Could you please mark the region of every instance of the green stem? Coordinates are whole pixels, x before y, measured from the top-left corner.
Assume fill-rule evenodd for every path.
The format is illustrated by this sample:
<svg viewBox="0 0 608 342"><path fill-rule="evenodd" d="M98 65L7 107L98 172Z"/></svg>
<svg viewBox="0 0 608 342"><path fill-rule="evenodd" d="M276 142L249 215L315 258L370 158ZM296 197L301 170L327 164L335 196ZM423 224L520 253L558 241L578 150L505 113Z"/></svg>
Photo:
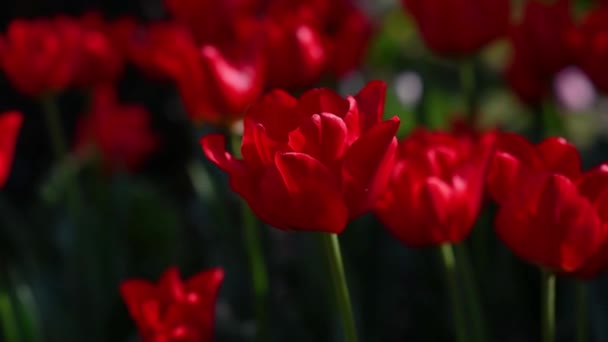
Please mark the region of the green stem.
<svg viewBox="0 0 608 342"><path fill-rule="evenodd" d="M547 270L542 270L541 291L541 305L542 321L541 326L542 342L555 342L555 306L556 284L556 276Z"/></svg>
<svg viewBox="0 0 608 342"><path fill-rule="evenodd" d="M457 339L458 342L469 342L466 329L463 304L458 285L456 269L456 261L453 248L451 244L444 244L440 246L440 252L445 271L445 275L448 286L449 295L451 301L452 311L454 319L454 327Z"/></svg>
<svg viewBox="0 0 608 342"><path fill-rule="evenodd" d="M57 161L61 161L65 156L67 152L67 145L62 125L60 112L55 97L51 95L48 95L41 99L48 129L51 145Z"/></svg>
<svg viewBox="0 0 608 342"><path fill-rule="evenodd" d="M588 337L587 333L588 329L587 312L587 285L584 281L580 281L576 284L577 296L577 326L576 330L577 342L588 342Z"/></svg>
<svg viewBox="0 0 608 342"><path fill-rule="evenodd" d="M249 265L252 278L254 294L254 301L257 325L256 338L257 342L264 342L268 340L267 308L268 284L268 276L261 245L260 235L258 231L257 222L247 203L244 200L240 202L243 227L243 238L248 257ZM240 147L241 137L236 134L230 134L231 149L236 157L241 157Z"/></svg>
<svg viewBox="0 0 608 342"><path fill-rule="evenodd" d="M11 297L9 284L6 275L2 273L2 278L0 286L0 318L4 339L3 341L10 342L17 342L22 341L20 338L20 334L18 324L16 318L16 311Z"/></svg>
<svg viewBox="0 0 608 342"><path fill-rule="evenodd" d="M50 141L55 157L57 163L61 163L66 157L68 149L62 124L61 115L56 99L53 95L47 95L41 99L46 120ZM67 192L67 203L71 212L75 220L77 217L80 210L80 196L78 186L76 180L71 180L68 185Z"/></svg>
<svg viewBox="0 0 608 342"><path fill-rule="evenodd" d="M485 324L483 310L479 296L479 293L468 253L464 244L454 245L454 248L460 268L461 274L464 281L464 288L467 302L472 318L472 333L473 341L482 342L486 341L487 332L485 330Z"/></svg>
<svg viewBox="0 0 608 342"><path fill-rule="evenodd" d="M565 129L564 123L554 103L550 101L545 101L542 105L541 109L542 123L542 133L544 137L557 136L564 136L566 132Z"/></svg>
<svg viewBox="0 0 608 342"><path fill-rule="evenodd" d="M474 127L478 124L479 117L477 92L476 85L475 66L475 62L473 58L461 61L459 68L459 72L462 91L466 101L466 108L467 114L470 124Z"/></svg>
<svg viewBox="0 0 608 342"><path fill-rule="evenodd" d="M266 306L268 291L268 279L266 266L264 261L263 254L255 217L247 205L244 201L241 206L243 223L243 237L248 256L249 265L251 272L253 285L255 305L255 310L257 323L256 338L260 342L268 340L267 310Z"/></svg>
<svg viewBox="0 0 608 342"><path fill-rule="evenodd" d="M353 313L348 286L344 270L338 236L334 234L321 233L321 237L330 271L334 288L336 299L336 303L341 316L346 342L358 342L356 326Z"/></svg>

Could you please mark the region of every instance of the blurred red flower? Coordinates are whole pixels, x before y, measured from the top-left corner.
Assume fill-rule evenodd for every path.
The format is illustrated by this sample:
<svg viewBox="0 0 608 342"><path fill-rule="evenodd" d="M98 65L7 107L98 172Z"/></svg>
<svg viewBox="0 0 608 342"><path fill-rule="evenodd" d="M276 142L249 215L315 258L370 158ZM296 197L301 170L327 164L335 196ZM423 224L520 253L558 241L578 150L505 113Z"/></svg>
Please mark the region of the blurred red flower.
<svg viewBox="0 0 608 342"><path fill-rule="evenodd" d="M171 267L162 275L158 284L139 279L130 279L123 282L119 288L131 316L136 323L143 342L209 342L213 341L215 306L220 284L222 283L224 276L223 270L218 268L204 271L195 275L185 282L181 280L177 268Z"/></svg>
<svg viewBox="0 0 608 342"><path fill-rule="evenodd" d="M258 48L259 41L254 40L233 49L222 50L212 45L206 45L199 48L189 32L183 27L167 23L157 23L149 25L144 34L133 39L130 50L131 59L136 64L150 75L170 79L176 83L186 110L191 119L198 122L207 121L215 123L232 121L242 116L245 109L262 94L265 80L265 63L262 49Z"/></svg>
<svg viewBox="0 0 608 342"><path fill-rule="evenodd" d="M500 239L518 256L524 260L555 272L574 272L593 256L606 239L607 226L601 222L607 208L605 192L588 191L593 188L586 186L586 177L594 177L585 175L576 181L557 173L547 172L533 172L521 182L517 184L509 197L501 204L496 220L496 232Z"/></svg>
<svg viewBox="0 0 608 342"><path fill-rule="evenodd" d="M470 136L443 132L431 132L420 128L399 143L398 156L388 188L375 206L375 212L386 227L395 237L408 246L421 247L460 242L468 236L478 216L484 193L484 179L493 148L493 134L487 134L476 143Z"/></svg>
<svg viewBox="0 0 608 342"><path fill-rule="evenodd" d="M6 112L0 115L0 187L6 183L12 166L14 154L18 136L23 120L23 116L18 112L14 111Z"/></svg>
<svg viewBox="0 0 608 342"><path fill-rule="evenodd" d="M75 148L77 153L81 154L89 152L92 146L101 154L105 166L111 170L123 169L136 170L156 148L158 143L157 139L150 126L150 118L148 112L143 106L118 104L113 87L99 87L94 91L90 113L81 119L77 126L76 143Z"/></svg>
<svg viewBox="0 0 608 342"><path fill-rule="evenodd" d="M557 72L575 62L574 55L569 42L571 33L574 28L574 21L569 0L557 0L552 3L545 2L538 0L533 0L526 3L522 21L511 28L510 39L513 50L511 58L504 75L514 91L523 102L530 104L538 103L550 94L554 76Z"/></svg>
<svg viewBox="0 0 608 342"><path fill-rule="evenodd" d="M242 32L240 25L242 21L252 20L261 4L261 0L224 0L220 1L214 0L164 0L165 5L170 14L180 23L187 27L193 35L198 44L210 44L222 46L224 43L231 44L236 40L240 41L244 32Z"/></svg>
<svg viewBox="0 0 608 342"><path fill-rule="evenodd" d="M578 63L598 88L604 93L608 93L608 69L605 62L608 61L608 3L590 11L583 20L580 26L571 36L571 43L576 55Z"/></svg>
<svg viewBox="0 0 608 342"><path fill-rule="evenodd" d="M34 97L38 97L50 92L54 92L63 90L70 85L74 78L75 68L78 63L78 56L80 48L81 29L77 22L69 18L61 16L51 19L27 20L15 19L9 25L5 36L0 38L0 65L13 85L24 94Z"/></svg>
<svg viewBox="0 0 608 342"><path fill-rule="evenodd" d="M589 262L588 267L580 271L581 275L597 271L599 262L591 259L608 235L608 226L602 223L608 197L603 195L608 186L608 176L603 169L581 174L581 163L579 154L575 147L564 139L556 137L546 139L535 146L518 134L504 133L499 136L495 153L487 179L490 193L501 206L496 219L496 230L499 237L516 255L529 262L560 273L577 271L585 263ZM605 257L597 255L598 260Z"/></svg>
<svg viewBox="0 0 608 342"><path fill-rule="evenodd" d="M430 49L437 54L448 56L459 56L473 54L489 43L507 34L511 14L510 9L510 0L402 0L403 5L413 17L423 40Z"/></svg>
<svg viewBox="0 0 608 342"><path fill-rule="evenodd" d="M381 122L387 85L379 80L370 83L355 96L349 96L345 99L328 89L312 89L297 99L280 90L271 92L246 112L243 141L241 148L243 159L239 160L225 150L224 136L216 134L205 136L200 140L203 150L208 158L230 175L231 188L244 198L258 217L268 224L280 229L306 230L339 233L343 231L348 221L370 209L387 184L395 155L397 143L395 136L400 121L397 117Z"/></svg>
<svg viewBox="0 0 608 342"><path fill-rule="evenodd" d="M271 66L275 66L275 60L284 64L286 68L288 63L295 66L291 70L300 70L296 60L276 57L286 54L287 39L299 47L297 51L299 60L304 59L305 68L299 73L313 81L303 82L297 86L309 86L315 82L326 72L339 78L344 76L359 66L366 54L369 43L372 37L373 26L369 18L349 0L336 0L332 1L318 0L298 0L294 1L274 0L268 6L268 14L270 25L267 35L273 47L269 62ZM278 77L287 78L277 72ZM282 44L278 37L284 38Z"/></svg>
<svg viewBox="0 0 608 342"><path fill-rule="evenodd" d="M94 12L90 12L78 19L81 27L81 40L79 45L80 49L73 82L78 86L92 87L101 84L110 84L115 82L121 75L124 65L124 55L113 35L114 28L112 27L113 23L106 22L101 13Z"/></svg>
<svg viewBox="0 0 608 342"><path fill-rule="evenodd" d="M267 55L268 87L273 88L301 89L309 86L319 81L326 68L328 59L328 51L322 33L308 20L306 12L310 8L301 8L297 10L286 10L282 12L274 11L273 15L267 17L264 21Z"/></svg>
<svg viewBox="0 0 608 342"><path fill-rule="evenodd" d="M492 160L487 179L488 192L497 203L503 203L515 189L521 186L531 172L548 172L560 175L574 181L581 175L581 161L577 148L564 139L557 137L548 138L535 146L522 136L514 133L500 133L497 138L496 145L496 151Z"/></svg>
<svg viewBox="0 0 608 342"><path fill-rule="evenodd" d="M330 62L329 69L331 73L340 78L346 75L357 68L363 61L366 56L369 45L373 35L374 29L372 22L363 11L354 6L349 2L345 0L331 1L334 5L333 18L327 22L325 31L329 41L329 50Z"/></svg>

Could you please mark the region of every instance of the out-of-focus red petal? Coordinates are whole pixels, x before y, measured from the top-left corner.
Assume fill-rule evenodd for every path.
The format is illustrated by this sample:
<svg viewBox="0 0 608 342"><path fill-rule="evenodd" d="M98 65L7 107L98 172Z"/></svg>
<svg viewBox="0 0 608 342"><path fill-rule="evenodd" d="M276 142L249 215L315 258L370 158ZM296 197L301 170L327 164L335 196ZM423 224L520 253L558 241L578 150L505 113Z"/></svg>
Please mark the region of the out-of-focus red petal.
<svg viewBox="0 0 608 342"><path fill-rule="evenodd" d="M581 163L580 156L576 147L563 138L556 137L546 139L536 146L539 156L548 171L563 175L574 181L581 175Z"/></svg>
<svg viewBox="0 0 608 342"><path fill-rule="evenodd" d="M600 166L589 171L584 173L576 182L579 193L587 198L591 203L595 203L599 196L608 189L608 164L604 164Z"/></svg>
<svg viewBox="0 0 608 342"><path fill-rule="evenodd" d="M13 161L15 149L20 128L23 122L23 117L19 112L11 111L0 115L0 186L3 186L8 178Z"/></svg>

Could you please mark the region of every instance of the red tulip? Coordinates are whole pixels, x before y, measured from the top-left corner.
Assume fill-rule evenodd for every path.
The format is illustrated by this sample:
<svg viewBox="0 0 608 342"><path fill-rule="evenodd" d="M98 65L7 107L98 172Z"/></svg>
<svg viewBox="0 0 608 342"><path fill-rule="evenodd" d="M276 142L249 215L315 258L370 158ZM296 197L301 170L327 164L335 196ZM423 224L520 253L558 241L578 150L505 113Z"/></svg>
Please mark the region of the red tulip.
<svg viewBox="0 0 608 342"><path fill-rule="evenodd" d="M179 22L187 27L192 33L199 44L206 44L221 45L225 43L230 43L240 38L242 33L239 28L239 22L254 17L255 11L259 6L259 0L225 0L221 1L211 0L164 0L165 4L170 14Z"/></svg>
<svg viewBox="0 0 608 342"><path fill-rule="evenodd" d="M497 137L496 150L487 177L488 190L493 199L500 204L508 198L513 190L519 188L531 173L541 171L558 174L574 181L581 175L581 163L578 151L571 143L562 138L555 137L549 138L535 146L521 136L513 133L502 133Z"/></svg>
<svg viewBox="0 0 608 342"><path fill-rule="evenodd" d="M524 181L516 185L511 194L501 205L496 220L496 231L500 239L520 258L555 272L572 272L578 269L597 252L607 236L607 227L602 221L603 211L607 209L605 196L594 197L587 189L585 176L576 181L557 173L545 172L532 172Z"/></svg>
<svg viewBox="0 0 608 342"><path fill-rule="evenodd" d="M241 148L243 160L237 159L225 150L223 136L215 134L202 137L201 144L204 152L209 159L230 175L231 188L246 200L256 215L263 221L277 228L338 233L343 231L348 221L370 209L387 184L394 159L397 142L394 136L399 126L398 117L381 122L386 86L382 81L370 82L359 94L344 99L329 89L316 89L306 92L298 100L280 90L271 92L246 112L243 141Z"/></svg>
<svg viewBox="0 0 608 342"><path fill-rule="evenodd" d="M136 105L124 105L118 103L113 89L109 87L101 87L95 90L91 106L91 112L79 122L77 129L76 150L79 154L87 152L91 146L96 147L108 169L116 169L125 168L129 170L136 170L156 148L158 143L155 134L151 131L149 114L144 107Z"/></svg>
<svg viewBox="0 0 608 342"><path fill-rule="evenodd" d="M124 65L124 57L122 52L119 47L117 42L113 40L111 24L104 21L101 13L91 12L80 18L81 34L80 48L78 62L73 81L76 85L90 87L102 84L110 84L115 82L121 75Z"/></svg>
<svg viewBox="0 0 608 342"><path fill-rule="evenodd" d="M10 173L19 131L23 121L23 118L21 114L15 111L6 112L0 115L0 186L3 186L6 182Z"/></svg>
<svg viewBox="0 0 608 342"><path fill-rule="evenodd" d="M153 76L168 78L176 83L189 116L196 121L207 121L216 122L229 121L239 118L247 107L261 95L264 86L265 64L262 53L257 47L257 40L229 51L220 49L209 44L199 49L188 31L175 25L161 23L149 26L145 35L131 45L131 56L136 64Z"/></svg>
<svg viewBox="0 0 608 342"><path fill-rule="evenodd" d="M268 69L268 83L270 88L300 89L311 85L319 81L327 65L328 57L328 51L323 36L301 11L285 11L265 19L265 30L267 45Z"/></svg>
<svg viewBox="0 0 608 342"><path fill-rule="evenodd" d="M78 62L79 45L81 29L75 21L65 17L59 17L48 20L15 20L10 23L5 37L0 39L0 64L9 79L18 90L29 96L37 97L49 92L61 91L70 85L73 80L76 66Z"/></svg>
<svg viewBox="0 0 608 342"><path fill-rule="evenodd" d="M574 22L569 0L558 0L553 3L544 2L537 0L526 2L523 20L512 28L510 35L513 52L509 66L506 72L506 77L514 91L518 94L523 101L530 104L539 102L551 92L551 87L554 75L559 71L574 62L574 57L569 45L569 35L574 26Z"/></svg>
<svg viewBox="0 0 608 342"><path fill-rule="evenodd" d="M393 235L406 245L420 247L460 242L468 236L478 215L483 197L484 178L492 149L492 136L488 135L477 144L471 139L454 134L439 132L430 132L423 129L419 129L399 143L399 153L388 188L375 207L375 213Z"/></svg>
<svg viewBox="0 0 608 342"><path fill-rule="evenodd" d="M213 341L215 306L219 288L224 276L222 269L212 269L199 273L185 282L181 280L177 268L172 267L165 272L157 285L144 280L136 279L129 279L121 284L120 291L131 316L136 323L143 342L208 342Z"/></svg>
<svg viewBox="0 0 608 342"><path fill-rule="evenodd" d="M404 7L409 11L416 23L419 31L427 46L434 52L441 55L458 56L473 54L489 43L506 34L510 20L510 0L402 0Z"/></svg>
<svg viewBox="0 0 608 342"><path fill-rule="evenodd" d="M577 59L582 68L598 88L603 92L608 93L608 68L606 68L606 60L608 60L608 6L602 6L589 12L580 26L580 29L574 32L571 37L572 45L577 54Z"/></svg>
<svg viewBox="0 0 608 342"><path fill-rule="evenodd" d="M326 1L322 0L305 0L287 1L275 0L270 2L265 23L267 40L269 45L269 79L270 87L284 87L295 89L309 86L319 81L324 73L332 74L341 78L357 67L365 56L372 33L372 23L366 15L347 0Z"/></svg>
<svg viewBox="0 0 608 342"><path fill-rule="evenodd" d="M372 37L373 31L372 23L365 13L345 1L334 1L333 3L342 5L337 13L341 14L336 19L329 22L326 28L326 34L328 35L330 43L330 70L339 78L344 76L357 68L362 62L365 57Z"/></svg>

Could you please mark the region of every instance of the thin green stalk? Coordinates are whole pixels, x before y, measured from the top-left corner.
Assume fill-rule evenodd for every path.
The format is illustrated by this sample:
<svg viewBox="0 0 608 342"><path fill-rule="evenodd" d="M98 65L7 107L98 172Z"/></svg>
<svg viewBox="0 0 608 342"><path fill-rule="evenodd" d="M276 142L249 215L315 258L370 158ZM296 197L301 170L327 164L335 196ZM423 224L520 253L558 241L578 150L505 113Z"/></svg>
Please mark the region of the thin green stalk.
<svg viewBox="0 0 608 342"><path fill-rule="evenodd" d="M477 92L475 70L475 62L472 58L461 61L459 68L460 80L463 95L464 95L466 103L466 109L468 118L471 125L474 126L478 123L479 117Z"/></svg>
<svg viewBox="0 0 608 342"><path fill-rule="evenodd" d="M57 104L56 98L52 95L48 95L41 99L48 129L51 145L57 161L61 160L65 157L67 150L67 144L65 140L64 132L62 127L60 111Z"/></svg>
<svg viewBox="0 0 608 342"><path fill-rule="evenodd" d="M576 285L577 297L576 295L577 305L577 313L576 342L588 342L588 331L587 308L587 284L583 281L579 281Z"/></svg>
<svg viewBox="0 0 608 342"><path fill-rule="evenodd" d="M6 275L2 274L2 279L0 285L0 320L4 338L3 341L10 342L18 342L22 341L20 335L19 326L16 318L17 314L11 297L9 284Z"/></svg>
<svg viewBox="0 0 608 342"><path fill-rule="evenodd" d="M348 286L344 270L338 236L334 234L321 233L320 236L325 250L335 292L336 302L341 318L346 342L358 342L356 326L353 313Z"/></svg>
<svg viewBox="0 0 608 342"><path fill-rule="evenodd" d="M459 264L462 277L464 283L464 287L467 305L470 310L472 322L472 341L483 342L487 341L487 333L485 329L486 326L484 318L483 309L479 296L479 292L478 288L468 253L464 244L454 245L455 252Z"/></svg>
<svg viewBox="0 0 608 342"><path fill-rule="evenodd" d="M260 342L268 341L267 303L268 289L268 278L266 266L261 245L260 235L258 229L257 222L247 203L243 200L240 204L243 227L243 238L248 257L249 265L252 278L254 294L254 301L257 325L256 326L256 340ZM230 134L231 149L236 157L241 157L240 146L241 137L235 134Z"/></svg>
<svg viewBox="0 0 608 342"><path fill-rule="evenodd" d="M541 109L542 127L542 133L544 137L557 136L564 136L566 132L563 120L555 105L552 101L545 101L542 105Z"/></svg>
<svg viewBox="0 0 608 342"><path fill-rule="evenodd" d="M555 307L556 285L556 278L554 274L546 270L542 270L541 291L541 330L542 342L555 342Z"/></svg>
<svg viewBox="0 0 608 342"><path fill-rule="evenodd" d="M60 163L66 158L68 149L62 124L61 115L56 99L53 95L47 95L41 99L47 126L51 145L55 156L55 162ZM76 180L69 181L67 192L67 203L71 212L75 218L78 216L80 204L80 197Z"/></svg>
<svg viewBox="0 0 608 342"><path fill-rule="evenodd" d="M247 204L243 201L241 206L243 223L243 237L248 255L249 265L251 272L253 285L257 325L256 336L257 341L268 341L267 303L268 287L268 280L267 271L263 256L256 219Z"/></svg>
<svg viewBox="0 0 608 342"><path fill-rule="evenodd" d="M440 246L440 252L444 268L451 303L454 322L454 326L456 337L458 342L469 342L464 315L464 309L461 296L458 285L456 261L453 248L451 244L444 244Z"/></svg>

